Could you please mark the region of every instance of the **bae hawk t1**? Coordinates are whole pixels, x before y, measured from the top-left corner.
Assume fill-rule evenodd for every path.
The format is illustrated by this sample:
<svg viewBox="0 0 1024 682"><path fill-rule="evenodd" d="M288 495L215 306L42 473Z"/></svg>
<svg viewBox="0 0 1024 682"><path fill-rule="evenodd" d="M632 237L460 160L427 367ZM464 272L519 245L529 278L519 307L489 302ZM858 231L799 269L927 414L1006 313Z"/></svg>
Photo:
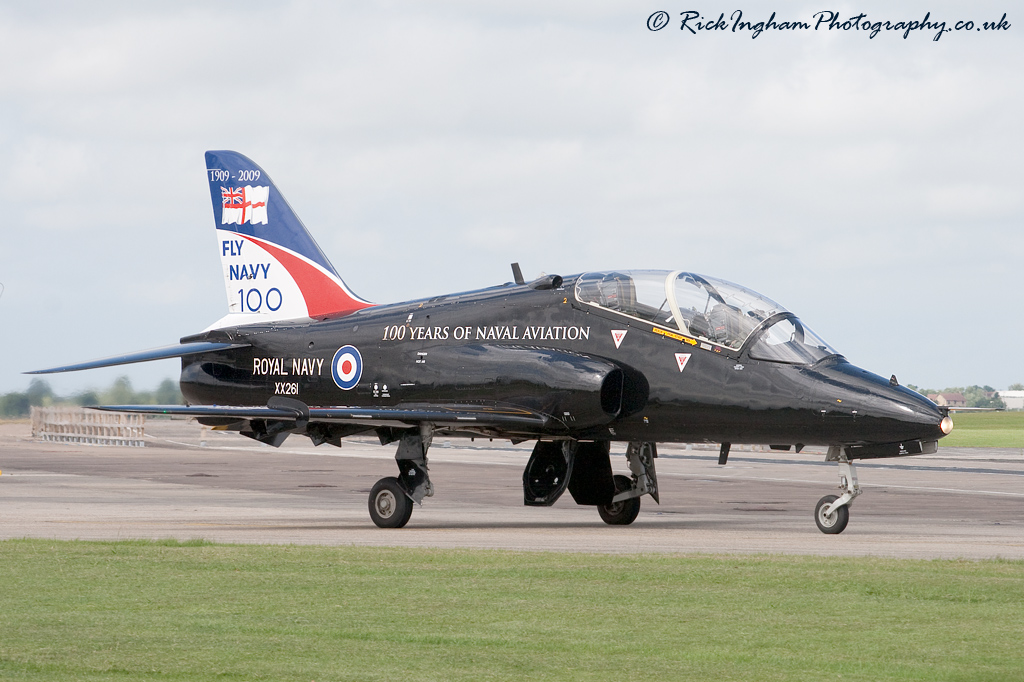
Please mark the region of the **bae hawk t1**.
<svg viewBox="0 0 1024 682"><path fill-rule="evenodd" d="M824 533L839 533L847 526L850 505L859 493L854 461L935 452L938 440L953 429L947 412L916 392L851 364L789 310L748 288L690 271L612 270L525 280L513 264L514 282L474 291L386 305L373 304L352 293L265 172L251 160L231 150L206 153L206 168L229 313L210 327L167 347L35 372L61 372L178 357L182 364L180 386L186 405L100 407L105 410L192 416L203 424L279 446L290 433L309 437L313 443L340 446L346 436L375 433L382 445L396 443L397 475L379 479L367 500L371 519L379 527L403 527L415 505L434 494L427 465L428 450L434 437L484 437L536 442L523 474L524 504L551 506L567 489L577 504L594 506L607 524L629 524L638 516L641 495L660 499L655 464L658 443L720 442L720 463L726 463L732 443L770 444L774 449L799 451L806 445L828 446L826 460L838 463L841 494L822 497L813 514ZM610 459L611 447L623 449L631 475L613 475Z"/></svg>

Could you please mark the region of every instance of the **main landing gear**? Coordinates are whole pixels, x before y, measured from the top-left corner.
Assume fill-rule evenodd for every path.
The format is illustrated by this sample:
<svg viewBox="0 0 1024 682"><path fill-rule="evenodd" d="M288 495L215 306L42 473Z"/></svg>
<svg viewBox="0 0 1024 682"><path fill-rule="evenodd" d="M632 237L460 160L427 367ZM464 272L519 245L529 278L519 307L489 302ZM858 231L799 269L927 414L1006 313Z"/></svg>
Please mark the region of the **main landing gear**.
<svg viewBox="0 0 1024 682"><path fill-rule="evenodd" d="M648 442L630 442L625 454L632 476L613 475L609 455L609 442L538 441L524 472L524 503L529 506L551 506L567 488L578 505L595 505L602 520L609 525L629 525L637 518L640 508L640 497L648 493L656 502L660 502L654 460L657 456L656 444ZM428 475L427 454L434 432L431 425L423 424L419 428L398 432L382 432L382 442L393 442L400 433L399 447L395 456L399 469L399 476L382 478L373 486L368 499L369 515L376 526L383 528L402 528L410 521L414 504L420 504L424 498L432 496L434 491Z"/></svg>
<svg viewBox="0 0 1024 682"><path fill-rule="evenodd" d="M434 492L433 487L429 479L426 454L432 440L433 430L429 425L423 424L419 430L405 432L401 437L396 457L399 469L399 476L382 478L375 484L371 490L368 502L369 514L375 525L382 528L400 528L405 526L411 518L414 503L420 504L423 498L432 496Z"/></svg>
<svg viewBox="0 0 1024 682"><path fill-rule="evenodd" d="M656 455L656 444L647 442L630 442L627 448L626 457L633 477L618 475L613 476L614 494L611 504L598 506L598 512L602 520L609 525L629 525L634 521L639 513L641 504L640 497L645 494L650 494L655 501L660 503L654 461Z"/></svg>
<svg viewBox="0 0 1024 682"><path fill-rule="evenodd" d="M841 496L828 495L821 498L818 502L815 509L815 521L820 531L827 534L839 534L845 529L849 521L849 507L857 496L862 492L858 484L855 466L847 457L845 450L842 446L830 446L825 460L838 462Z"/></svg>

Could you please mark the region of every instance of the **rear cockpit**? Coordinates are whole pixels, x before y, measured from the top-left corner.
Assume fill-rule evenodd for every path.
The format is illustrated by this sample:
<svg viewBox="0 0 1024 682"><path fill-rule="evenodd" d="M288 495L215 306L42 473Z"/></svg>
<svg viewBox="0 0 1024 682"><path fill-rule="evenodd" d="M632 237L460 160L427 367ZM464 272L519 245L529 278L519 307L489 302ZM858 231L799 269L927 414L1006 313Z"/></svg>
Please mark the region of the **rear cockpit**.
<svg viewBox="0 0 1024 682"><path fill-rule="evenodd" d="M798 364L810 364L837 353L794 315L775 302L747 288L722 280L682 271L663 271L639 270L585 273L576 280L575 295L579 301L605 309L741 353L746 351L751 359Z"/></svg>

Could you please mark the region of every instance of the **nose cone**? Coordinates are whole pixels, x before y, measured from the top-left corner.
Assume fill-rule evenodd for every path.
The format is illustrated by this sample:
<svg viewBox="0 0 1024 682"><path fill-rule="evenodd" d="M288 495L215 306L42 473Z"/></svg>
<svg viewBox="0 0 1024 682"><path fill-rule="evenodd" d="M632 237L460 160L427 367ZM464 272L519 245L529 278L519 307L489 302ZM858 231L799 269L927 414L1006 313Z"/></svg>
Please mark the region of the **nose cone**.
<svg viewBox="0 0 1024 682"><path fill-rule="evenodd" d="M834 421L835 436L847 443L892 443L911 440L934 441L948 434L953 426L945 411L922 395L845 361L840 361L814 370L822 382L818 400L822 405L822 415L825 422Z"/></svg>

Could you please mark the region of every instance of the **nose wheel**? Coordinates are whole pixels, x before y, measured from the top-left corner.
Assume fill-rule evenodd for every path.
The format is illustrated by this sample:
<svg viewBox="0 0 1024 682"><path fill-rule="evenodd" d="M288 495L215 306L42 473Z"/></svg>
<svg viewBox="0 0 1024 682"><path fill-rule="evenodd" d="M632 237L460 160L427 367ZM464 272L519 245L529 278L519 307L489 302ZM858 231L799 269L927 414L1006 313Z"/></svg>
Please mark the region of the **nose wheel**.
<svg viewBox="0 0 1024 682"><path fill-rule="evenodd" d="M842 532L847 526L849 519L849 507L845 505L833 509L833 503L839 498L834 495L828 495L821 498L816 505L815 514L815 519L817 526L821 532L828 534L837 534Z"/></svg>
<svg viewBox="0 0 1024 682"><path fill-rule="evenodd" d="M849 521L849 506L857 496L861 494L854 465L848 459L844 448L840 446L831 446L826 457L826 461L836 461L839 467L840 490L841 496L829 495L821 497L816 506L814 515L816 524L820 531L827 534L838 534L844 531Z"/></svg>

